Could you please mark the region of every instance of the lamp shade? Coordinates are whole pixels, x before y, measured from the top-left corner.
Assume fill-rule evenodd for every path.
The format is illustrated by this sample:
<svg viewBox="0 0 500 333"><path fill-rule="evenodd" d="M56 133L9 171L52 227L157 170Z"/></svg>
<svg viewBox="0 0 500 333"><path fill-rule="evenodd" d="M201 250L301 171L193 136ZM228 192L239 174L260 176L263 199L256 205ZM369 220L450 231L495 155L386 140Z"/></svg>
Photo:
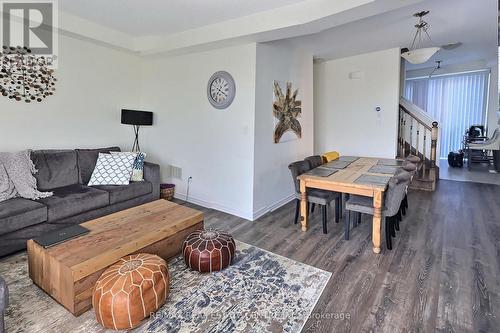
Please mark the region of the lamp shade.
<svg viewBox="0 0 500 333"><path fill-rule="evenodd" d="M152 125L153 123L153 112L136 110L122 109L121 112L121 124L138 125L145 126Z"/></svg>
<svg viewBox="0 0 500 333"><path fill-rule="evenodd" d="M431 47L427 48L424 48L416 49L405 52L400 55L409 62L413 64L421 64L426 62L441 48L437 47Z"/></svg>

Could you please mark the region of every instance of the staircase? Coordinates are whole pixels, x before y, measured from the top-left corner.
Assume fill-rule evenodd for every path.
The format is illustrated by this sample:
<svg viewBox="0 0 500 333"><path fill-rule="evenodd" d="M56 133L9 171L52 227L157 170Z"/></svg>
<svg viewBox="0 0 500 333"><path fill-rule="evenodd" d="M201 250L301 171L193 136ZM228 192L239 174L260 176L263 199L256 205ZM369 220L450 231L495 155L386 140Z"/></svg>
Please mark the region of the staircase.
<svg viewBox="0 0 500 333"><path fill-rule="evenodd" d="M424 111L403 97L400 98L399 116L398 143L398 157L403 158L411 154L419 156L422 161L418 167L418 171L409 188L428 191L434 191L439 178L439 166L436 165L436 161L438 141L438 123L434 120Z"/></svg>

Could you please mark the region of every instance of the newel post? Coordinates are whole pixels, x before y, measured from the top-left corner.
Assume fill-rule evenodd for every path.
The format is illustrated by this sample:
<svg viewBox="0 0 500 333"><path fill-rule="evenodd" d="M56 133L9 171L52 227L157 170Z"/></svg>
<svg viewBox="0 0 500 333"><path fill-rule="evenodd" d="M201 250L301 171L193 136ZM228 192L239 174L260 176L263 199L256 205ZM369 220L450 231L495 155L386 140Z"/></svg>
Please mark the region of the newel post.
<svg viewBox="0 0 500 333"><path fill-rule="evenodd" d="M438 130L438 122L433 121L432 125L431 136L431 166L433 169L436 165L437 148Z"/></svg>

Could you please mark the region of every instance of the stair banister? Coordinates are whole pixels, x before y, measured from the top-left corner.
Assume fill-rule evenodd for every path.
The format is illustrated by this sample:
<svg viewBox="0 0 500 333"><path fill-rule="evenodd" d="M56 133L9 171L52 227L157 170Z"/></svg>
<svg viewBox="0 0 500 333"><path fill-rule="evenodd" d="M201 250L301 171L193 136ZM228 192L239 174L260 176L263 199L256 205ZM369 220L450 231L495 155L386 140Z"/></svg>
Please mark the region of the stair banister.
<svg viewBox="0 0 500 333"><path fill-rule="evenodd" d="M437 165L437 156L438 123L431 118L426 112L402 97L400 102L399 129L398 133L399 155L402 156L406 156L409 154L415 154L422 157L430 162L430 167L433 168ZM430 148L428 153L427 147L428 143L427 138L427 132L430 132L431 136ZM409 121L407 127L407 120ZM408 150L408 145L410 149Z"/></svg>
<svg viewBox="0 0 500 333"><path fill-rule="evenodd" d="M438 122L434 121L432 124L431 137L431 159L430 157L431 163L431 167L435 168L436 164L437 152L438 129Z"/></svg>

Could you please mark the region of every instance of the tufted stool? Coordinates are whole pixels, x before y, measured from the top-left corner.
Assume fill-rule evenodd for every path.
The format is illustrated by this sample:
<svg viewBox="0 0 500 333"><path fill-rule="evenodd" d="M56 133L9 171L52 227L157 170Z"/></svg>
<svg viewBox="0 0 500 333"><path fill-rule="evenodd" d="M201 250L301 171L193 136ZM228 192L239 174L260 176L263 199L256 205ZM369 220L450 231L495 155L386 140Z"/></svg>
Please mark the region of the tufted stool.
<svg viewBox="0 0 500 333"><path fill-rule="evenodd" d="M202 272L208 272L219 271L230 265L234 256L236 245L231 235L221 232L213 230L198 230L189 235L184 242L183 247L183 254L186 265L192 269Z"/></svg>
<svg viewBox="0 0 500 333"><path fill-rule="evenodd" d="M169 275L166 263L163 259L155 255L141 253L124 257L104 271L96 283L93 295L92 302L97 321L106 328L117 329L129 329L134 327L164 304L169 292Z"/></svg>

